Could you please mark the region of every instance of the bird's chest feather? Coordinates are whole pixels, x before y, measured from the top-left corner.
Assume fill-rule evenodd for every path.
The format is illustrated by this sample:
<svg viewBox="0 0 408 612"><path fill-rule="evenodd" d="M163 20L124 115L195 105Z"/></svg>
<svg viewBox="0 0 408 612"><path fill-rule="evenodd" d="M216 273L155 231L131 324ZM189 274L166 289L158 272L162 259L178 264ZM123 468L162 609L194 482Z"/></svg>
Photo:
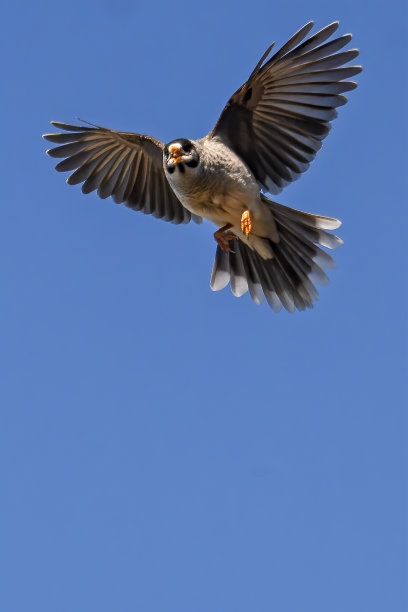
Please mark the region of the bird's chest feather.
<svg viewBox="0 0 408 612"><path fill-rule="evenodd" d="M221 184L198 181L187 186L184 184L181 185L176 183L173 188L180 201L191 212L206 218L218 225L230 222L232 217L240 216L245 209L249 208L254 196L251 191L231 181L226 181L219 183Z"/></svg>
<svg viewBox="0 0 408 612"><path fill-rule="evenodd" d="M183 206L193 213L204 217L218 225L223 225L234 221L239 218L244 210L253 208L259 200L259 188L251 175L247 172L243 172L241 168L232 168L227 164L212 164L207 162L202 169L185 169L181 171L177 168L175 172L168 177L169 183Z"/></svg>

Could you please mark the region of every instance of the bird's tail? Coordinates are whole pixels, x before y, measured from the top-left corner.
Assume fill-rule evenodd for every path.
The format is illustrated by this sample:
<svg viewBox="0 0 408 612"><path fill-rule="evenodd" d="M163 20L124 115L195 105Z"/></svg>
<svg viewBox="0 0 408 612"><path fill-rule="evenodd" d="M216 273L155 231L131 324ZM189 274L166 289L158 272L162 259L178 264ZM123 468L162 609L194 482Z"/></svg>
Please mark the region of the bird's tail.
<svg viewBox="0 0 408 612"><path fill-rule="evenodd" d="M251 296L255 303L260 304L265 298L273 310L278 311L283 307L293 313L295 309L302 310L313 307L313 302L319 298L315 285L325 285L330 281L323 270L332 268L336 265L331 256L319 247L323 246L332 250L343 243L341 239L327 231L338 228L342 223L336 219L307 213L278 204L262 195L262 199L269 207L275 219L280 239L278 243L268 241L273 253L273 258L265 259L238 238L230 242L232 252L228 253L217 247L211 280L211 288L215 291L222 289L230 282L232 293L239 297L249 290Z"/></svg>

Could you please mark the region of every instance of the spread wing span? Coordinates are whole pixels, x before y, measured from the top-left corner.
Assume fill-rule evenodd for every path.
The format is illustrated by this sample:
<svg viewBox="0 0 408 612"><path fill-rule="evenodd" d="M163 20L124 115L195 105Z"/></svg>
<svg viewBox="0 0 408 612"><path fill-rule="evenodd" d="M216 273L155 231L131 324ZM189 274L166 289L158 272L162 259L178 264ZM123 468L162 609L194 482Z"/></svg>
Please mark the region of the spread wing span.
<svg viewBox="0 0 408 612"><path fill-rule="evenodd" d="M52 157L64 159L55 166L58 171L74 171L67 179L68 184L83 183L82 190L85 194L96 190L101 199L112 196L115 202L124 203L131 208L176 224L187 223L192 219L197 222L202 222L201 218L190 213L180 202L169 185L163 169L163 143L149 136L133 133L115 131L97 126L91 127L69 125L64 123L52 122L55 127L65 131L60 133L43 135L45 139L59 145L46 152Z"/></svg>
<svg viewBox="0 0 408 612"><path fill-rule="evenodd" d="M245 84L240 87L229 100L209 137L221 139L236 152L251 169L262 189L277 195L289 182L296 180L306 170L320 148L331 127L330 123L337 115L336 108L346 103L348 99L342 94L355 88L356 82L344 80L357 74L363 69L359 66L343 66L359 55L358 49L340 51L352 38L350 33L326 42L338 28L339 22L332 23L309 38L305 40L313 25L311 21L301 28L287 43L268 60L273 44L265 53Z"/></svg>

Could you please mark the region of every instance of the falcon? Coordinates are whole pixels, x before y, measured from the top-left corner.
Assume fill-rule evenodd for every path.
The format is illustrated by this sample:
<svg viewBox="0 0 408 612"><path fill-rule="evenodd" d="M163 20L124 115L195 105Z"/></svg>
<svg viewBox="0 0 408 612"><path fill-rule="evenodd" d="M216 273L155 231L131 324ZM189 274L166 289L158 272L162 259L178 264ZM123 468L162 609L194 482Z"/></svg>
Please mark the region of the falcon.
<svg viewBox="0 0 408 612"><path fill-rule="evenodd" d="M275 195L306 171L328 133L337 108L347 102L344 93L355 88L357 83L347 80L362 71L361 66L348 65L359 53L357 49L342 50L352 39L351 33L332 38L340 23L335 21L308 38L314 22L308 22L271 56L274 43L267 49L248 79L230 98L211 132L199 140L179 138L165 144L148 135L117 131L90 124L80 126L51 122L61 132L43 135L45 139L59 145L47 151L51 157L64 159L55 166L57 171L72 171L66 182L71 185L82 183L82 193L97 192L101 198L113 197L114 201L155 217L178 224L208 219L218 227L214 234L217 245L210 286L215 292L230 284L233 295L239 297L248 291L257 305L265 299L274 311L279 311L283 307L290 312L311 308L318 297L316 286L329 282L325 270L335 266L334 259L320 247L332 249L342 244L342 240L330 232L342 224L337 219L305 212L279 204L265 194Z"/></svg>

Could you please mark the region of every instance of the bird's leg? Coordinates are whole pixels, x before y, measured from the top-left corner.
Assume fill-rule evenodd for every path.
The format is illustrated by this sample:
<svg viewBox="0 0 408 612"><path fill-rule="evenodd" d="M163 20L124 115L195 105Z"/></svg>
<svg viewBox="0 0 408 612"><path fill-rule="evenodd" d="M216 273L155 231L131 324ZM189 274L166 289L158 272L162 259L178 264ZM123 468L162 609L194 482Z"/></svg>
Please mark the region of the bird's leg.
<svg viewBox="0 0 408 612"><path fill-rule="evenodd" d="M252 228L252 222L251 215L249 210L245 210L242 214L241 219L241 229L244 234L248 237L251 232Z"/></svg>
<svg viewBox="0 0 408 612"><path fill-rule="evenodd" d="M226 234L224 233L234 226L229 223L218 229L214 234L214 237L221 249L227 252L232 252L228 242L235 238L235 234Z"/></svg>

